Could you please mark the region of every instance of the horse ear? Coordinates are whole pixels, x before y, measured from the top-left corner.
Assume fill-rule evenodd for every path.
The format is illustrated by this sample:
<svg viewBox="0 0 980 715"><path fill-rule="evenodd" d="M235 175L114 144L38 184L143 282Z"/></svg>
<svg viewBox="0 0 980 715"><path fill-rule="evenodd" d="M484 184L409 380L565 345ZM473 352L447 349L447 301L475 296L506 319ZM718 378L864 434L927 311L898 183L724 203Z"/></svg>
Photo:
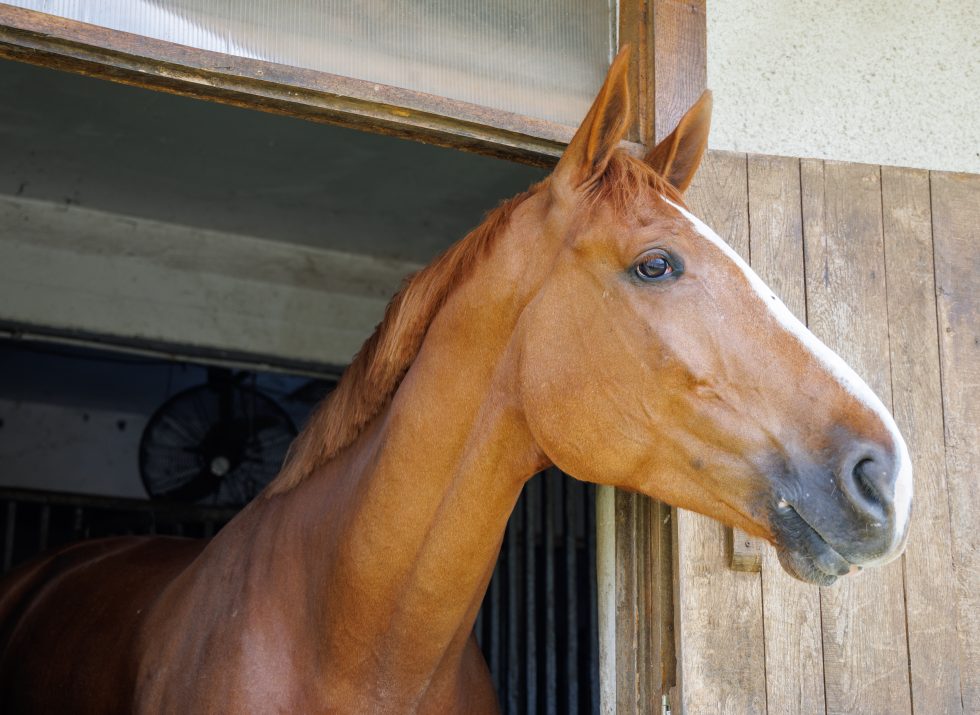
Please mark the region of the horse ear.
<svg viewBox="0 0 980 715"><path fill-rule="evenodd" d="M588 113L563 154L554 171L554 184L564 188L575 189L599 176L605 169L617 145L624 137L630 123L630 100L628 86L628 75L630 50L629 46L624 46L611 65L605 80Z"/></svg>
<svg viewBox="0 0 980 715"><path fill-rule="evenodd" d="M712 96L710 91L706 90L699 99L687 112L672 133L663 140L645 157L645 161L682 193L686 190L698 168L707 145L712 107Z"/></svg>

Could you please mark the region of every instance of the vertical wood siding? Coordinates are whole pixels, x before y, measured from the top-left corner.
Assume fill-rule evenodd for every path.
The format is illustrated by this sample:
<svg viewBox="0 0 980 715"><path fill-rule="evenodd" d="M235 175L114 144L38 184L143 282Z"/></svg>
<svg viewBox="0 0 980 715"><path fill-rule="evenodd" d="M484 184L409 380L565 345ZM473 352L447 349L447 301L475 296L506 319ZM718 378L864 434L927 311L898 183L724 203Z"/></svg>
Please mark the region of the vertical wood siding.
<svg viewBox="0 0 980 715"><path fill-rule="evenodd" d="M762 573L732 572L726 554L723 530L712 522L684 511L677 515L678 688L673 711L691 713L863 713L884 715L980 712L980 451L980 177L836 162L712 152L687 195L691 208L742 254L796 315L862 375L893 412L909 444L915 468L915 500L908 550L902 559L823 589L797 582L783 572L771 547L764 546Z"/></svg>

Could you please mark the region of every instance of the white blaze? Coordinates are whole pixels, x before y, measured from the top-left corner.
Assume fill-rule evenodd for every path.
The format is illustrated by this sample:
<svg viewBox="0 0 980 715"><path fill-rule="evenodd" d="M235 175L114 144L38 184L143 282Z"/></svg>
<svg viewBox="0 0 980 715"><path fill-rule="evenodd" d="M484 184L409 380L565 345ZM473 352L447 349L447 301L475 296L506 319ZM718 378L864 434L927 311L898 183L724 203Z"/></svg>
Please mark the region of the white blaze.
<svg viewBox="0 0 980 715"><path fill-rule="evenodd" d="M888 430L898 452L899 470L895 486L894 500L896 519L896 528L891 547L883 558L865 565L874 565L888 561L896 555L904 540L911 509L912 491L912 466L906 443L899 431L892 416L878 397L844 360L820 340L794 315L740 256L706 224L684 208L664 196L665 201L674 208L693 225L697 232L713 244L735 263L745 275L750 285L780 324L793 335L814 355L848 392L878 415Z"/></svg>

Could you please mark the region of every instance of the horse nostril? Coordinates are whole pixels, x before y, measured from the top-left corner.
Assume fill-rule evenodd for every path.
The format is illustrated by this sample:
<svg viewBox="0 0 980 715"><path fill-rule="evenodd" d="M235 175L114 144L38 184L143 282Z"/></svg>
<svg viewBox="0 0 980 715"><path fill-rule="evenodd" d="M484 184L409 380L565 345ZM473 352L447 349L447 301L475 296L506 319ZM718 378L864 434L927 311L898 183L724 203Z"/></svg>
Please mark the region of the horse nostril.
<svg viewBox="0 0 980 715"><path fill-rule="evenodd" d="M887 460L865 455L854 462L849 474L845 472L844 477L850 488L846 490L855 506L862 511L871 513L876 517L886 516L894 510L894 486L895 476Z"/></svg>
<svg viewBox="0 0 980 715"><path fill-rule="evenodd" d="M861 459L853 469L853 478L858 491L869 503L881 503L881 497L875 485L877 475L875 463L872 459Z"/></svg>

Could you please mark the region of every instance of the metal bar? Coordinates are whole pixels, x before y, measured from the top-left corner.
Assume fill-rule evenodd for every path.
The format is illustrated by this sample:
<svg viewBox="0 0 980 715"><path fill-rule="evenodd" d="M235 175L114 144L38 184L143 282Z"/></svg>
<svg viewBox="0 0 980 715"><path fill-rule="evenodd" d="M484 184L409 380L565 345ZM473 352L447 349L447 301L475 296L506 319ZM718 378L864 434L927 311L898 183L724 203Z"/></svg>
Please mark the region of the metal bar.
<svg viewBox="0 0 980 715"><path fill-rule="evenodd" d="M508 627L507 650L507 715L517 715L519 711L519 658L518 635L519 618L518 597L518 558L517 535L522 513L525 508L524 499L520 498L508 526L507 537L507 553L508 593L506 619Z"/></svg>
<svg viewBox="0 0 980 715"><path fill-rule="evenodd" d="M593 577L589 579L589 639L589 652L590 678L589 678L592 712L596 713L600 712L599 684L597 679L602 677L599 671L599 641L597 579ZM597 548L595 511L596 505L595 488L590 486L584 493L585 519L585 537L589 563L595 565Z"/></svg>
<svg viewBox="0 0 980 715"><path fill-rule="evenodd" d="M491 581L489 603L485 605L488 609L488 637L489 665L496 689L499 694L503 680L501 676L501 639L503 635L501 625L500 612L501 588L500 583L502 576L501 572L500 559L498 559Z"/></svg>
<svg viewBox="0 0 980 715"><path fill-rule="evenodd" d="M483 624L484 616L482 607L478 612L474 626L473 631L475 637L478 645L482 648L485 642L483 631L484 622Z"/></svg>
<svg viewBox="0 0 980 715"><path fill-rule="evenodd" d="M566 644L565 655L566 659L567 701L567 710L570 714L579 712L578 695L578 685L580 677L578 670L578 623L576 565L577 537L577 511L576 507L579 497L579 492L585 492L584 486L572 481L570 477L565 477L564 514L564 534L565 584L567 617L566 622Z"/></svg>
<svg viewBox="0 0 980 715"><path fill-rule="evenodd" d="M530 715L537 712L537 678L536 601L535 588L536 584L535 559L536 524L539 517L538 495L541 479L539 474L528 483L526 496L524 556L525 560L525 666L527 677L525 695L526 712Z"/></svg>
<svg viewBox="0 0 980 715"><path fill-rule="evenodd" d="M544 665L545 697L545 712L549 715L557 715L557 697L556 630L555 570L556 566L554 529L555 525L554 512L560 497L558 480L562 477L552 469L538 478L542 481L544 516L543 534L544 540L545 597L545 661Z"/></svg>
<svg viewBox="0 0 980 715"><path fill-rule="evenodd" d="M3 557L3 569L4 573L10 570L12 564L15 534L17 505L14 501L7 502L6 517L6 524Z"/></svg>
<svg viewBox="0 0 980 715"><path fill-rule="evenodd" d="M51 508L49 504L42 504L40 512L39 537L39 552L47 551L49 540Z"/></svg>
<svg viewBox="0 0 980 715"><path fill-rule="evenodd" d="M84 522L84 509L80 506L76 506L73 512L73 533L76 539L82 532Z"/></svg>
<svg viewBox="0 0 980 715"><path fill-rule="evenodd" d="M238 512L236 508L205 506L117 497L108 497L62 492L52 492L37 490L3 487L0 491L0 500L27 503L123 511L134 513L153 513L176 520L198 522L210 519L216 522L224 522L229 520Z"/></svg>

